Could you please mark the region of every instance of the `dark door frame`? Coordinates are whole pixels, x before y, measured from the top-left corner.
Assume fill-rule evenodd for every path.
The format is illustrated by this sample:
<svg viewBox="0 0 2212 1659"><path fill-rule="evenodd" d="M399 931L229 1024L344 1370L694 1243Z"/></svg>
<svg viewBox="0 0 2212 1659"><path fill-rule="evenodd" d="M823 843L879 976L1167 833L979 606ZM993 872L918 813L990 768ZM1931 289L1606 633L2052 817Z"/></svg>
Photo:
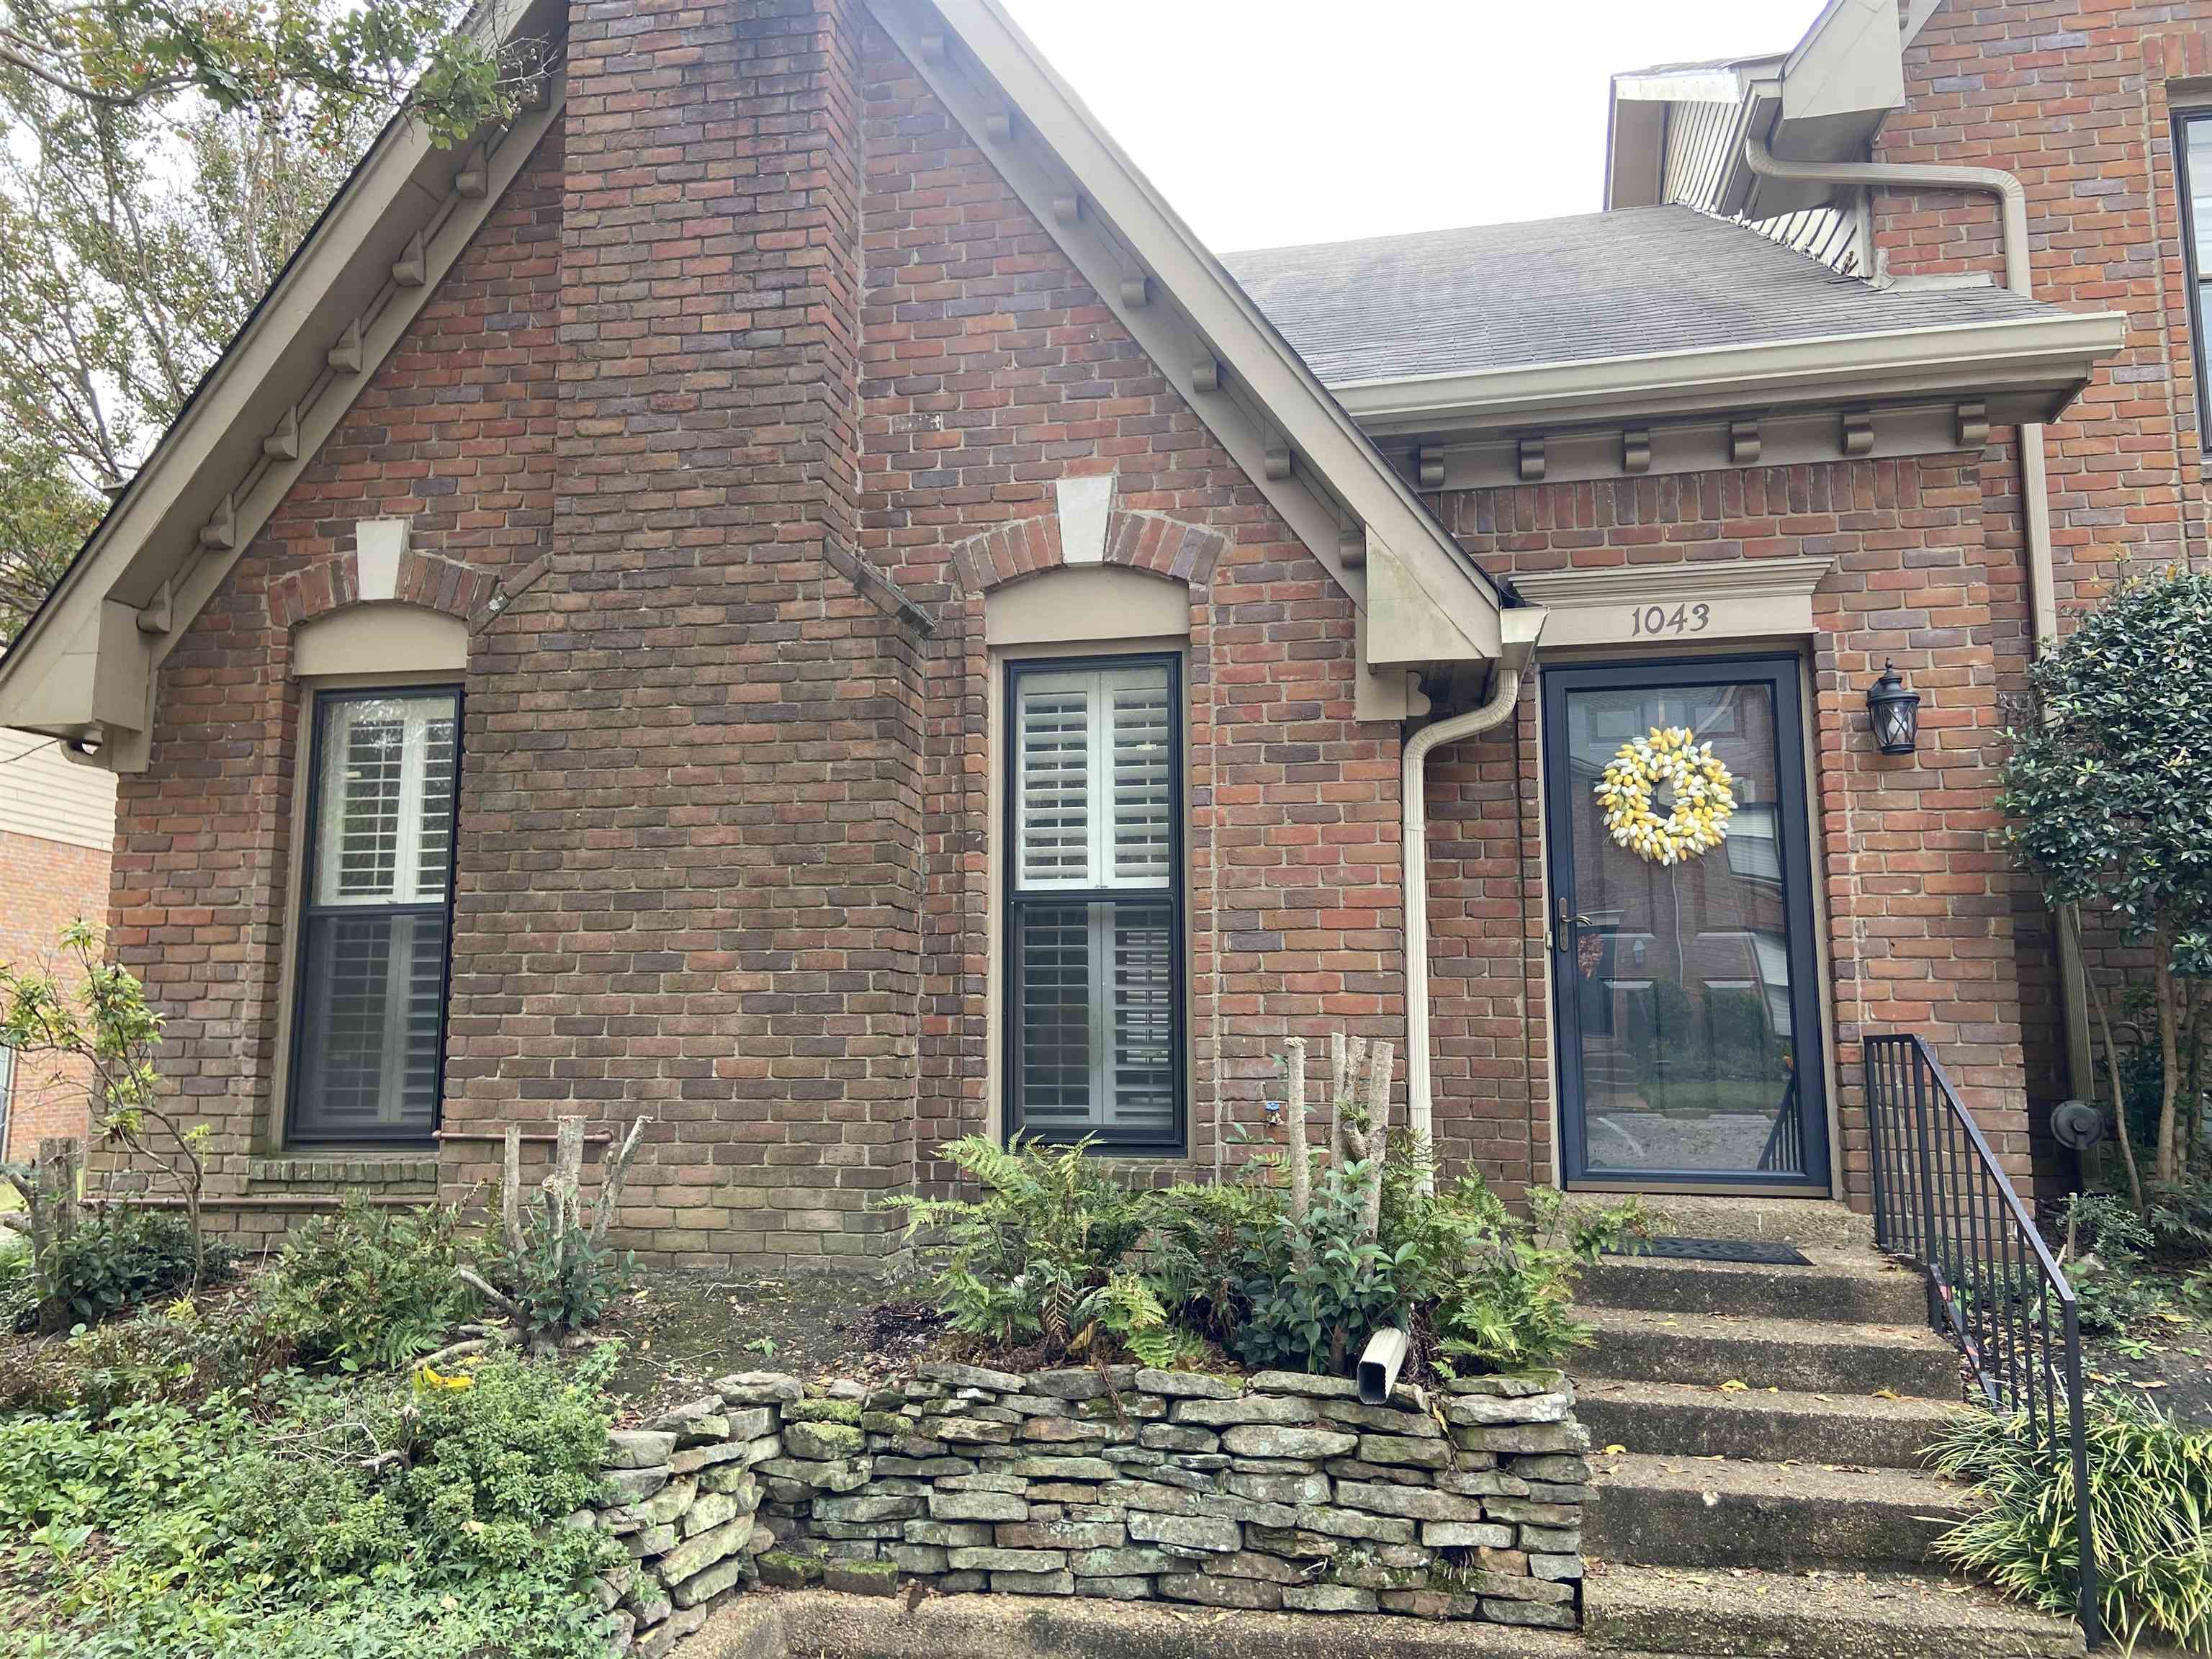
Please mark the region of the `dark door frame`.
<svg viewBox="0 0 2212 1659"><path fill-rule="evenodd" d="M1562 1183L1587 1189L1674 1189L1826 1197L1832 1190L1826 1031L1817 939L1800 658L1767 653L1545 666L1540 671L1545 835L1550 910L1547 924ZM1795 1088L1803 1174L1593 1168L1588 1165L1578 1005L1572 973L1578 933L1571 836L1577 802L1565 754L1566 697L1573 690L1655 689L1717 684L1765 684L1773 697L1777 739L1777 837L1789 947Z"/></svg>

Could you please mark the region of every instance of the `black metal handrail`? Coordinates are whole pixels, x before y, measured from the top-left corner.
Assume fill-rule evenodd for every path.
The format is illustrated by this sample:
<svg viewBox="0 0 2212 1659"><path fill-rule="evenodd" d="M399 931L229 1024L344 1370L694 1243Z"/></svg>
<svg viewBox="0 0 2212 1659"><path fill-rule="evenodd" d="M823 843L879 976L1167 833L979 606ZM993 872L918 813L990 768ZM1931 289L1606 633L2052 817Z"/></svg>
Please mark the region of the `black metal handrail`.
<svg viewBox="0 0 2212 1659"><path fill-rule="evenodd" d="M1927 1278L1929 1324L1960 1346L1980 1389L1994 1410L2020 1417L2037 1444L2070 1449L2075 1481L2080 1577L2077 1613L2088 1647L2099 1644L2097 1566L2090 1505L2081 1340L2076 1296L1995 1154L1934 1055L1917 1035L1870 1036L1864 1042L1876 1243L1882 1251L1918 1265Z"/></svg>

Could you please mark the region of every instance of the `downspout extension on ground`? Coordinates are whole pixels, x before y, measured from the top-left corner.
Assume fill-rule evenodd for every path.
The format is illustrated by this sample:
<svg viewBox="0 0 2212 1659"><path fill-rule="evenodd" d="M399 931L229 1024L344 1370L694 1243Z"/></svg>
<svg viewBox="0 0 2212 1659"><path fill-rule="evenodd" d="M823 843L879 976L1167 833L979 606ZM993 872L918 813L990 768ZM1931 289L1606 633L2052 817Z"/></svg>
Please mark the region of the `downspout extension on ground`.
<svg viewBox="0 0 2212 1659"><path fill-rule="evenodd" d="M1416 1140L1433 1149L1430 1024L1425 825L1425 764L1436 749L1487 732L1512 716L1547 617L1540 608L1523 607L1502 613L1504 642L1488 698L1476 708L1424 726L1406 741L1402 753L1401 795L1406 982L1408 1030L1407 1074L1409 1127Z"/></svg>
<svg viewBox="0 0 2212 1659"><path fill-rule="evenodd" d="M1870 162L1811 163L1780 161L1756 135L1747 135L1743 149L1747 167L1759 176L1800 182L1979 191L1994 195L1999 202L2006 287L2024 298L2033 298L2027 198L2024 187L2014 174L1990 167ZM2039 659L2057 645L2058 635L2044 428L2039 423L2019 427L2024 534L2033 653ZM2070 1087L2076 1094L2094 1094L2086 975L2077 932L2066 917L2055 917Z"/></svg>

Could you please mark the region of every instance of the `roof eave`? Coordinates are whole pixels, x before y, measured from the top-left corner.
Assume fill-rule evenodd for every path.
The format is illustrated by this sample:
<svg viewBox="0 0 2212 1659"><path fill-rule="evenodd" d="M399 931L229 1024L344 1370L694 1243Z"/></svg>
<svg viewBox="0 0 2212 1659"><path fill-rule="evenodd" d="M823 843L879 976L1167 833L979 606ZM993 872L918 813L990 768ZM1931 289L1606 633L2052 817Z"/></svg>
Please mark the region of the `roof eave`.
<svg viewBox="0 0 2212 1659"><path fill-rule="evenodd" d="M289 410L299 431L309 428L298 400L324 382L334 342L389 282L393 262L452 191L466 149L438 150L423 124L404 112L387 124L45 599L0 659L0 721L61 739L106 767L129 770L143 763L158 667L262 522L237 501L238 481L256 465ZM558 34L559 11L549 0L532 0L515 12L480 4L460 27L506 41ZM238 528L229 545L216 547L202 533L228 503ZM373 345L337 405L349 404L380 354Z"/></svg>
<svg viewBox="0 0 2212 1659"><path fill-rule="evenodd" d="M1504 596L1486 572L1462 550L1307 365L1097 121L995 0L868 0L877 16L903 45L913 36L913 9L924 4L939 17L1037 135L1099 216L1188 318L1197 338L1255 398L1291 448L1363 526L1369 544L1386 544L1455 621L1477 656L1495 658ZM1305 523L1288 511L1286 519L1364 613L1365 582L1339 556L1344 531ZM1279 508L1286 505L1276 480L1237 456L1241 465ZM1187 393L1186 363L1154 350L1154 358ZM1073 233L1048 219L1046 228L1082 264ZM1018 191L1024 187L988 143L984 147ZM935 66L919 63L926 78Z"/></svg>
<svg viewBox="0 0 2212 1659"><path fill-rule="evenodd" d="M1379 437L1505 430L1612 420L1681 416L1753 409L1948 396L1988 398L1993 422L2052 420L2086 386L2096 362L2123 347L2128 322L2122 313L2063 313L1884 333L1827 336L1635 356L1510 367L1463 374L1406 378L1339 386L1337 399L1367 431Z"/></svg>

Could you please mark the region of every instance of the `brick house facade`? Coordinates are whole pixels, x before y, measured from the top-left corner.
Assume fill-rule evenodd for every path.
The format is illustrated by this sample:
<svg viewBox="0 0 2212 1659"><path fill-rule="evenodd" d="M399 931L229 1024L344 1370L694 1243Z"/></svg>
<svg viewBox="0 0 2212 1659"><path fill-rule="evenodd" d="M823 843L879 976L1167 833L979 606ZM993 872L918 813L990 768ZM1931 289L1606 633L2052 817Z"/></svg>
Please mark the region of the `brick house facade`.
<svg viewBox="0 0 2212 1659"><path fill-rule="evenodd" d="M39 971L66 966L60 936L73 922L104 921L108 901L115 791L113 781L97 769L71 765L55 744L28 733L0 729L0 963ZM85 1137L88 1123L89 1067L47 1057L14 1055L0 1049L0 1161L23 1161L33 1156L40 1139L55 1136Z"/></svg>
<svg viewBox="0 0 2212 1659"><path fill-rule="evenodd" d="M293 269L301 332L259 356L252 337L125 499L0 678L0 713L92 751L121 775L111 938L168 1017L167 1075L215 1124L215 1206L230 1225L264 1233L364 1188L393 1201L480 1194L508 1126L649 1124L620 1222L625 1242L681 1264L874 1262L900 1248L890 1194L946 1187L945 1140L1054 1121L1102 1129L1134 1179L1206 1178L1261 1141L1282 1038L1345 1029L1427 1055L1397 1109L1431 1113L1439 1160L1500 1185L1626 1178L1565 1136L1555 988L1596 975L1638 1031L1674 997L1705 1025L1621 1085L1613 1132L1653 1140L1652 1185L1866 1202L1856 1042L1871 1029L1921 1032L2025 1174L2038 935L1992 836L2001 690L2018 668L2021 582L2008 533L2002 429L2064 406L2115 329L2009 296L1887 297L1745 230L1666 207L1618 228L1645 250L1624 260L1610 216L1561 222L1545 255L1583 274L1504 292L1493 359L1453 274L1528 253L1512 237L1407 262L1406 355L1382 383L1358 361L1372 320L1343 250L1291 250L1219 266L1166 211L988 0L574 0L545 97L457 155L388 133ZM1553 936L1566 758L1545 698L1644 662L1735 706L1759 779L1741 860L1700 870L1698 923L1612 921L1600 951L1674 957L1679 976L1585 965ZM1686 388L1606 343L1608 326L1759 353L1790 392ZM1778 1158L1661 1169L1667 1147L1720 1129L1705 1087L1748 1096ZM1892 658L1927 699L1917 753L1886 757L1869 741L1865 690ZM1752 297L1743 338L1668 286L1709 263ZM1408 763L1419 732L1494 706L1505 722ZM1630 641L1651 607L1703 612L1698 639ZM1645 315L1607 319L1620 268L1656 270ZM1389 388L1458 374L1457 399L1407 413ZM1408 1000L1409 939L1425 935L1428 996ZM1758 1033L1714 1037L1713 988ZM1624 1061L1583 1034L1587 1074Z"/></svg>

